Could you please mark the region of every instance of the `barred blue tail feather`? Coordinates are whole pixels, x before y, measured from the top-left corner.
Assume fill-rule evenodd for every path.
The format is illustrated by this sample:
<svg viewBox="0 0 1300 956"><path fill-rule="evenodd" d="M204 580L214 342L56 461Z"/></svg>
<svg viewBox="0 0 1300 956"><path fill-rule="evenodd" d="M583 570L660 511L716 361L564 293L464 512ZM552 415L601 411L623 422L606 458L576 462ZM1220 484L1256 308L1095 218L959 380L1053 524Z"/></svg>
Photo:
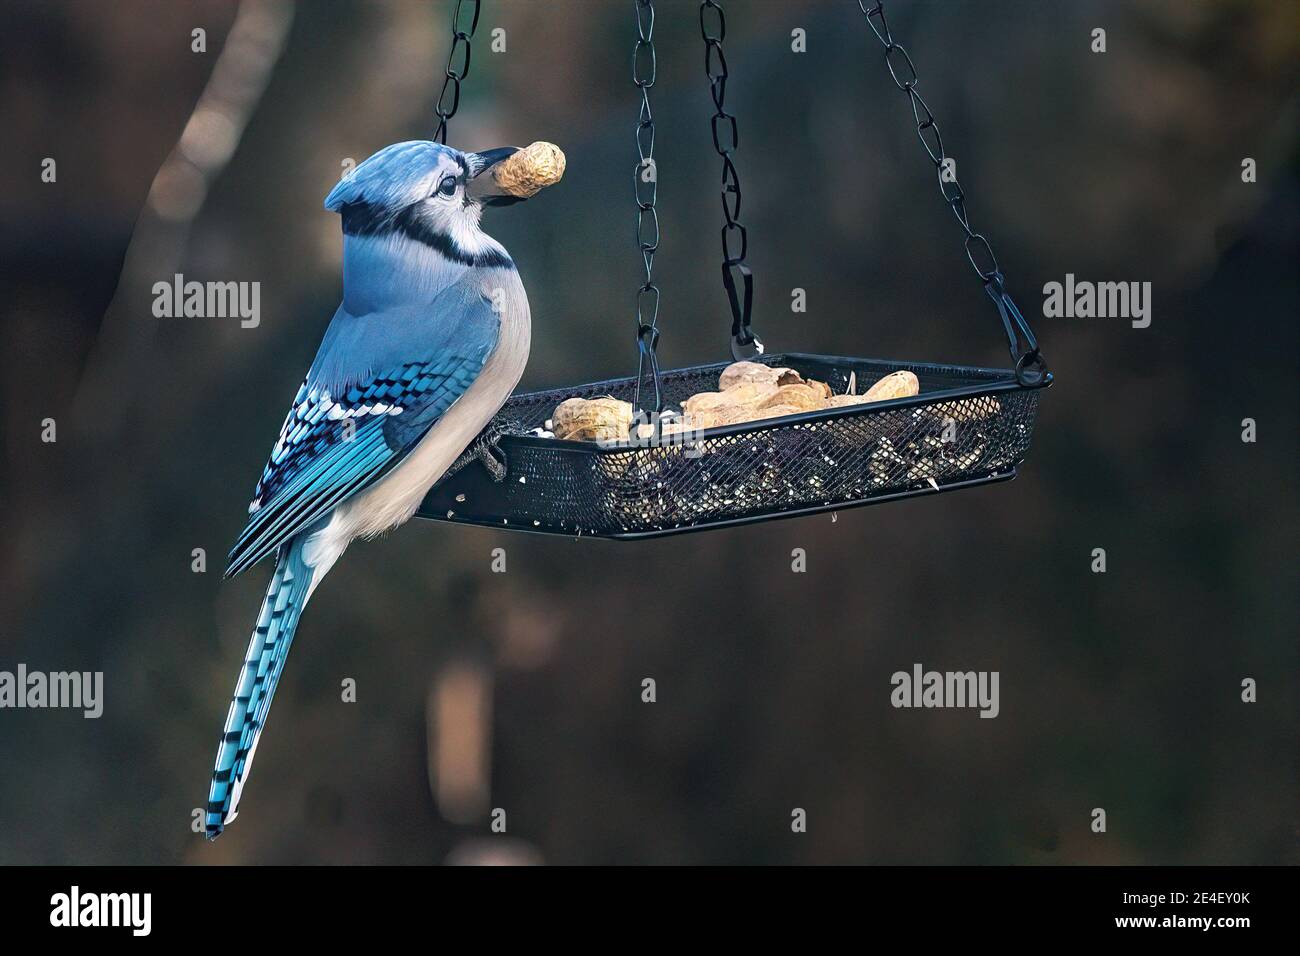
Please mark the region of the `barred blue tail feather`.
<svg viewBox="0 0 1300 956"><path fill-rule="evenodd" d="M207 803L206 832L208 839L215 839L236 815L239 796L250 769L256 747L302 611L310 594L313 569L304 562L303 551L308 534L304 533L282 546L245 658L228 714L218 750Z"/></svg>

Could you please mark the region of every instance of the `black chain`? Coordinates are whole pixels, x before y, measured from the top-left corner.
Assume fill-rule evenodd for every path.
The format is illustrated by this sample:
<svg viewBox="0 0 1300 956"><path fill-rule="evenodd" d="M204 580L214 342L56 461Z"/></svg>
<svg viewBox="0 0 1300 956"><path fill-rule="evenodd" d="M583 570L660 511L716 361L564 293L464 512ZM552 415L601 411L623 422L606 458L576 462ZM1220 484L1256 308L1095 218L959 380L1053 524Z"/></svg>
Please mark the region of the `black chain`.
<svg viewBox="0 0 1300 956"><path fill-rule="evenodd" d="M1006 290L1004 277L988 240L972 228L965 207L965 195L956 177L955 165L949 165L936 119L916 89L918 77L907 50L894 40L886 19L883 0L856 0L869 26L884 48L885 62L895 86L908 96L915 121L918 138L938 173L940 192L952 210L965 235L964 246L967 257L998 309L1008 339L1018 381L1023 385L1040 385L1048 379L1047 368L1033 332Z"/></svg>
<svg viewBox="0 0 1300 956"><path fill-rule="evenodd" d="M655 83L657 63L653 39L655 12L653 0L634 0L637 26L637 39L633 51L632 78L641 96L639 120L636 130L636 141L639 159L634 172L634 192L637 208L636 239L643 261L645 277L636 294L637 339L639 355L634 411L639 419L643 410L642 385L649 379L653 386L654 399L652 424L657 428L659 414L664 409L656 349L659 337L657 326L660 292L652 278L654 257L659 245L660 236L657 212L657 169L654 161L655 127L648 93Z"/></svg>
<svg viewBox="0 0 1300 956"><path fill-rule="evenodd" d="M751 328L753 292L753 273L745 262L747 254L747 229L739 220L742 196L738 172L732 156L738 147L738 129L736 117L726 111L724 105L729 71L722 44L726 29L725 14L721 5L713 0L703 0L699 10L700 31L705 44L705 70L715 111L710 121L714 148L722 160L721 199L725 220L721 233L723 257L722 277L732 314L731 347L733 358L740 360L764 353L764 345ZM710 30L710 10L715 18L714 29ZM737 290L737 276L741 279L742 292Z"/></svg>
<svg viewBox="0 0 1300 956"><path fill-rule="evenodd" d="M457 0L452 19L453 37L446 70L444 83L436 104L436 113L439 118L439 123L433 139L441 143L446 144L448 120L457 112L460 100L461 81L469 75L471 50L470 41L478 25L480 12L480 0ZM462 7L468 4L473 8L471 21L467 30L462 29ZM460 53L460 67L455 66Z"/></svg>

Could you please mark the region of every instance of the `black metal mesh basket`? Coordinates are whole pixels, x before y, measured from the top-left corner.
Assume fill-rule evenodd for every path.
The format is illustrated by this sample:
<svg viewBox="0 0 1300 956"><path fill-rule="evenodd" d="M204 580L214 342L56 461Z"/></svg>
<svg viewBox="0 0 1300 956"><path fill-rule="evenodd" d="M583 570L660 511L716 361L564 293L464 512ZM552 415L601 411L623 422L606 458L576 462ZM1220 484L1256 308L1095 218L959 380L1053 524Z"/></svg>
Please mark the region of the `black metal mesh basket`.
<svg viewBox="0 0 1300 956"><path fill-rule="evenodd" d="M523 434L544 424L560 401L573 397L611 396L632 402L635 377L513 396L485 431L506 470L498 481L481 461L472 461L439 482L428 494L418 514L432 519L546 533L636 539L847 508L918 495L931 494L1013 478L1028 450L1041 386L1020 385L1013 371L787 353L762 357L764 363L795 368L806 378L827 382L837 394L846 391L851 374L863 388L892 371L905 368L918 375L920 395L714 428L638 444L565 441ZM675 405L696 392L714 390L726 362L662 373L665 402Z"/></svg>

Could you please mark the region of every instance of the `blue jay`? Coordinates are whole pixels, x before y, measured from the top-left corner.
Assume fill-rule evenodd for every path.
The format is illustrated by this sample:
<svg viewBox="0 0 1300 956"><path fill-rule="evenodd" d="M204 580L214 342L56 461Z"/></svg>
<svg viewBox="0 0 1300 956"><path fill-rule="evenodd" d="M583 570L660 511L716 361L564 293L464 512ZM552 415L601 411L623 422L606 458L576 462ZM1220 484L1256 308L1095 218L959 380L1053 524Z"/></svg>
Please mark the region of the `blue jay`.
<svg viewBox="0 0 1300 956"><path fill-rule="evenodd" d="M524 370L530 346L530 311L522 283L507 250L480 229L481 207L519 201L496 188L486 171L517 151L512 147L471 154L426 140L389 145L358 166L329 192L324 208L341 214L343 237L343 298L289 411L254 494L248 524L232 549L227 576L237 574L274 552L277 560L247 651L218 748L206 812L206 835L214 840L233 819L300 616L313 591L354 538L370 538L408 521L429 489L466 448L509 396Z"/></svg>

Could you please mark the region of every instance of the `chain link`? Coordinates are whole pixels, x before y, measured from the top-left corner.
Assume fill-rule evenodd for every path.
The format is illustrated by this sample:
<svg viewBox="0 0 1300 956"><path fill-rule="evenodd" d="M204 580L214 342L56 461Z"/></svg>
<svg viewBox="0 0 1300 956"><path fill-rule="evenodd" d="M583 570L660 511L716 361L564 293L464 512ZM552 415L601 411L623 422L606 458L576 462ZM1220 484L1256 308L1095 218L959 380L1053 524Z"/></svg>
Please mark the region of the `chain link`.
<svg viewBox="0 0 1300 956"><path fill-rule="evenodd" d="M965 236L963 245L967 258L997 307L1007 336L1018 379L1022 385L1039 385L1048 379L1047 368L1033 332L1005 288L1005 281L992 247L986 238L972 227L965 206L965 195L956 177L955 164L949 164L936 118L916 89L919 79L908 51L894 39L887 20L883 0L856 0L868 25L883 47L886 67L895 86L908 96L918 137L928 157L937 170L941 195L952 211Z"/></svg>
<svg viewBox="0 0 1300 956"><path fill-rule="evenodd" d="M634 0L637 30L637 36L632 59L632 79L642 98L635 138L639 158L634 173L634 195L637 207L636 241L643 260L644 278L636 293L636 334L639 358L633 410L639 421L643 411L642 386L649 383L653 389L653 426L657 428L663 401L657 355L660 291L653 279L653 264L660 238L659 222L656 208L658 175L654 159L655 129L649 94L656 80L657 61L653 38L655 21L654 0Z"/></svg>
<svg viewBox="0 0 1300 956"><path fill-rule="evenodd" d="M740 220L742 195L738 171L733 158L738 145L738 127L736 117L725 110L725 96L729 70L722 44L726 33L725 11L716 0L703 0L699 9L700 32L705 45L705 70L715 111L711 119L711 133L715 150L722 159L721 202L725 221L721 231L722 253L722 280L732 314L731 351L736 361L763 353L765 346L751 328L753 292L753 273L745 262L747 255L747 229Z"/></svg>
<svg viewBox="0 0 1300 956"><path fill-rule="evenodd" d="M480 12L480 0L457 0L452 18L452 42L447 64L444 83L435 107L439 122L433 139L446 145L448 121L457 111L460 100L461 82L469 75L471 50L470 42L478 25ZM462 11L463 6L472 6L472 16L467 30L462 29L463 20Z"/></svg>

